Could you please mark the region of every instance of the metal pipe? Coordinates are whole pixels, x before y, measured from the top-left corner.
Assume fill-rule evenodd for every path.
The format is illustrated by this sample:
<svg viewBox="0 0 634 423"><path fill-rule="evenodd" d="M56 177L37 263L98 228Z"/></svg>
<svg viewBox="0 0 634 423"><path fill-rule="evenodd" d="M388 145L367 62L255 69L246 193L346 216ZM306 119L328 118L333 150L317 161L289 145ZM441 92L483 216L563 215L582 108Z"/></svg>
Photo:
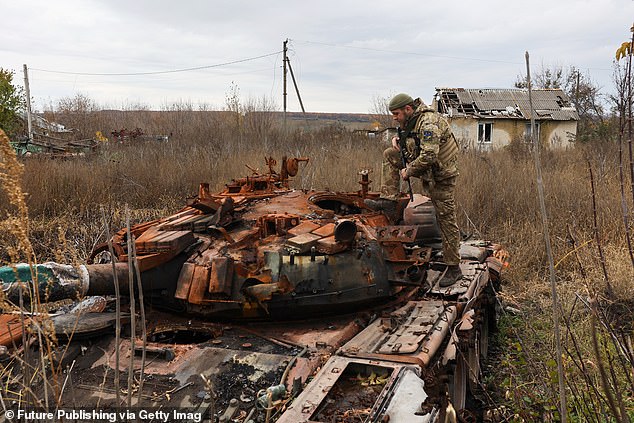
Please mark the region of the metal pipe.
<svg viewBox="0 0 634 423"><path fill-rule="evenodd" d="M34 265L24 263L8 266L0 267L0 280L4 292L8 300L18 305L20 288L28 288L25 292L30 292L32 297L34 290L34 281L36 281L41 302L51 302L66 299L74 299L88 295L113 295L115 291L115 283L111 264L99 264L72 266L51 262ZM118 263L114 266L121 288L128 288L128 263Z"/></svg>
<svg viewBox="0 0 634 423"><path fill-rule="evenodd" d="M84 266L88 273L88 285L86 295L113 295L115 291L115 280L113 277L113 268L112 264L94 264ZM119 283L119 288L121 292L128 292L129 286L128 263L116 263L114 269L117 274L117 279Z"/></svg>

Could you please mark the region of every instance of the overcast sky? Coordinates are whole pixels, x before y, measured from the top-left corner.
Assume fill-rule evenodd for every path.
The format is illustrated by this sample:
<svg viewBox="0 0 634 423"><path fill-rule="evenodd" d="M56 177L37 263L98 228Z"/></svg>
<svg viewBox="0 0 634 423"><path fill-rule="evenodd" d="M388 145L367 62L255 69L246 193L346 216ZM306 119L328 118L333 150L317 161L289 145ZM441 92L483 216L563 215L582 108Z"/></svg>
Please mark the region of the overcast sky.
<svg viewBox="0 0 634 423"><path fill-rule="evenodd" d="M36 111L48 108L60 99L82 94L106 108L131 108L138 104L159 110L175 103L184 102L222 110L232 86L238 88L241 100L267 98L283 109L282 42L288 38L288 54L306 112L372 112L375 99L404 91L430 102L436 87L511 88L520 73L525 74L524 52L529 51L533 73L542 67L575 65L607 93L613 92L612 69L615 50L632 35L628 32L634 21L634 0L536 0L525 2L509 0L451 1L407 0L391 1L211 0L19 0L0 0L0 67L15 71L15 83L23 86L23 64L28 65L31 94ZM287 86L288 111L301 111L289 72Z"/></svg>

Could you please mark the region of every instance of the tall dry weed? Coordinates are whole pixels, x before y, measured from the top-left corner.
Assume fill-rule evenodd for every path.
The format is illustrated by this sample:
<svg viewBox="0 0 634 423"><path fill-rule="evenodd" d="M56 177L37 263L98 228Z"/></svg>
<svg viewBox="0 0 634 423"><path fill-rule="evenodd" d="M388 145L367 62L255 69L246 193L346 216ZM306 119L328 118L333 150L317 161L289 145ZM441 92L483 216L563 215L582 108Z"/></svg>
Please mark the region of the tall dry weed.
<svg viewBox="0 0 634 423"><path fill-rule="evenodd" d="M4 210L5 214L4 218L0 223L0 232L10 235L13 242L5 244L6 253L13 262L24 261L31 263L35 262L34 251L29 239L29 215L24 193L22 189L21 180L24 170L23 165L19 162L6 134L0 128L0 184L8 201Z"/></svg>
<svg viewBox="0 0 634 423"><path fill-rule="evenodd" d="M634 400L632 393L632 318L634 311L632 296L634 273L629 258L624 232L633 228L624 228L619 190L617 145L603 143L596 152L591 145L564 151L546 152L543 159L543 177L557 279L561 316L566 325L563 332L564 362L567 391L571 399L568 412L577 421L603 421L612 408L605 399L609 388L615 398L620 398L619 415L633 414ZM515 412L506 417L521 421L557 420L558 391L554 341L550 316L552 300L548 286L548 269L537 201L534 170L529 156L523 157L515 151L499 151L485 154L469 153L461 158L462 183L459 187L458 201L462 211L462 226L501 242L510 250L512 261L501 298L513 306L513 314L503 314L503 335L500 342L504 347L493 373L496 386L503 388L501 402L507 401ZM611 285L614 295L606 296ZM595 177L590 178L588 163Z"/></svg>
<svg viewBox="0 0 634 423"><path fill-rule="evenodd" d="M0 186L9 200L4 209L5 217L0 223L0 231L5 253L13 263L25 262L30 266L32 284L23 284L18 281L20 293L20 304L12 304L3 296L0 305L1 310L18 310L22 335L21 342L29 347L24 348L24 354L13 353L13 360L6 366L0 364L0 374L4 375L13 368L12 363L22 368L22 379L11 400L19 404L27 403L49 409L49 399L59 388L59 369L47 368L47 364L53 361L53 351L57 345L57 341L52 323L39 301L40 295L40 282L36 268L37 264L35 251L30 241L29 222L29 214L25 194L22 190L23 165L19 162L6 134L0 128ZM44 399L35 393L40 389L44 391ZM35 351L29 351L32 342L38 346ZM3 401L1 406L6 407Z"/></svg>

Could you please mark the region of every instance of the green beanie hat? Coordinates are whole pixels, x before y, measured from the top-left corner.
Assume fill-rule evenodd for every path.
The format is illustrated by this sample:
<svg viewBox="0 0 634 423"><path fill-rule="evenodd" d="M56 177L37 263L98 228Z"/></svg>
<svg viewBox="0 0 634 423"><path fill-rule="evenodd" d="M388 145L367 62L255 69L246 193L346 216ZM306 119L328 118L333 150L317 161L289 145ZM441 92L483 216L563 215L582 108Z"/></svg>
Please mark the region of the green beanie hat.
<svg viewBox="0 0 634 423"><path fill-rule="evenodd" d="M407 94L403 93L399 93L393 97L389 103L389 110L391 111L404 107L413 103L414 101L412 97Z"/></svg>

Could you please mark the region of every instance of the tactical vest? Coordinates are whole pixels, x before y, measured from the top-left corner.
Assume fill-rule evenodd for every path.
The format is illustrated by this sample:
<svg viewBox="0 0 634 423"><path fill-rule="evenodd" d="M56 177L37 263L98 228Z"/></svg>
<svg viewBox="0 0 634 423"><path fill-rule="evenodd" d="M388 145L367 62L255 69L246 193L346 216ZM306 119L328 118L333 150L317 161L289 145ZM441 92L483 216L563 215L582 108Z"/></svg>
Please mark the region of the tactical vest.
<svg viewBox="0 0 634 423"><path fill-rule="evenodd" d="M457 142L454 135L450 133L450 138L440 141L437 159L441 166L449 164L455 161L459 150ZM428 112L432 114L432 120L439 128L443 128L445 125L448 126L448 124L441 115L429 108L425 108L419 117L416 121L416 132L419 133L423 122L429 118Z"/></svg>

